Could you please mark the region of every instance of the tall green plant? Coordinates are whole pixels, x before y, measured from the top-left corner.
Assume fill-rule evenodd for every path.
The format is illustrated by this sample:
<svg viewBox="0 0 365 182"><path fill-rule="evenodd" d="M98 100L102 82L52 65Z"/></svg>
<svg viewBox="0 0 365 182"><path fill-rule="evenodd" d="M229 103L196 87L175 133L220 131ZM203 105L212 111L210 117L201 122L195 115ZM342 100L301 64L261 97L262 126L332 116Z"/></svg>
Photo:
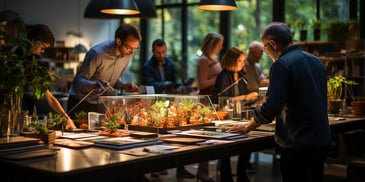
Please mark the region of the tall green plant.
<svg viewBox="0 0 365 182"><path fill-rule="evenodd" d="M327 84L327 88L328 100L341 100L341 99L343 92L344 88L343 90L344 83L346 85L354 85L358 84L357 82L350 80L340 75L336 76L335 76L328 79Z"/></svg>
<svg viewBox="0 0 365 182"><path fill-rule="evenodd" d="M36 98L39 99L43 96L46 90L51 86L52 86L56 78L56 75L50 73L47 68L39 65L38 64L31 52L31 42L25 38L21 37L15 40L9 40L4 32L0 32L0 35L4 38L3 40L8 43L5 45L16 45L16 52L7 46L0 45L0 97L1 102L0 105L2 107L9 108L11 104L11 100L16 96L22 98L24 94L24 90L29 88L34 93Z"/></svg>

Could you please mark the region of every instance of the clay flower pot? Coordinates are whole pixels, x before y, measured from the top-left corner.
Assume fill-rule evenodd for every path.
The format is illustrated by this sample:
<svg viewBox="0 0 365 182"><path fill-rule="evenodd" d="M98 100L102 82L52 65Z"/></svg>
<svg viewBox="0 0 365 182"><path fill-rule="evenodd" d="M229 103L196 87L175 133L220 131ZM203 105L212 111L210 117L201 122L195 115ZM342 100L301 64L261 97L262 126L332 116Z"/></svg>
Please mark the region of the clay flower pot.
<svg viewBox="0 0 365 182"><path fill-rule="evenodd" d="M352 110L352 114L356 115L357 116L364 116L365 114L365 100L361 100L363 101L353 101L351 102Z"/></svg>

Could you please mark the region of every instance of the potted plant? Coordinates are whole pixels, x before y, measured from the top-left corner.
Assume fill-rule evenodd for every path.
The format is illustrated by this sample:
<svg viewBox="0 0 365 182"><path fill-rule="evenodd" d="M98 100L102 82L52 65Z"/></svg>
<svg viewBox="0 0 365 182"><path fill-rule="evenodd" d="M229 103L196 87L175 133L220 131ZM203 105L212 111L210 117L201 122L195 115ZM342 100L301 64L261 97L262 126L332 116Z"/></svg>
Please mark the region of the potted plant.
<svg viewBox="0 0 365 182"><path fill-rule="evenodd" d="M102 126L106 128L101 131L99 131L99 134L102 135L116 137L122 136L126 136L128 135L128 131L123 132L119 130L121 126L121 120L122 116L120 111L119 113L119 109L115 108L111 109L107 109L105 114L105 118L106 119L102 120Z"/></svg>
<svg viewBox="0 0 365 182"><path fill-rule="evenodd" d="M325 30L327 34L327 37L329 41L337 41L342 42L346 40L348 36L349 26L350 25L349 22L347 22L340 20L332 20L334 21L330 21L325 27Z"/></svg>
<svg viewBox="0 0 365 182"><path fill-rule="evenodd" d="M0 37L8 44L6 45L0 44L0 101L0 114L2 118L1 120L5 120L13 126L13 123L20 119L22 97L23 97L25 88L30 87L37 99L40 99L48 88L54 83L56 76L50 73L46 67L40 66L38 64L31 52L31 42L24 37L21 36L13 40L9 38L5 32L0 31ZM17 53L11 50L8 45L17 45Z"/></svg>
<svg viewBox="0 0 365 182"><path fill-rule="evenodd" d="M300 41L306 41L307 39L307 31L306 22L303 18L303 20L297 20L297 24L299 29L300 37Z"/></svg>
<svg viewBox="0 0 365 182"><path fill-rule="evenodd" d="M76 120L78 123L80 128L83 129L88 129L88 113L84 111L79 111L81 112L76 112L75 114Z"/></svg>
<svg viewBox="0 0 365 182"><path fill-rule="evenodd" d="M32 120L31 123L24 127L22 135L29 137L41 139L43 142L48 144L53 143L56 138L56 132L53 130L58 128L63 127L66 121L65 117L58 114L53 114L50 112L47 117L43 117L43 122L41 122L37 120Z"/></svg>
<svg viewBox="0 0 365 182"><path fill-rule="evenodd" d="M316 19L312 21L311 25L313 29L313 34L314 40L320 40L320 32L321 24L319 19Z"/></svg>
<svg viewBox="0 0 365 182"><path fill-rule="evenodd" d="M349 80L345 77L341 75L337 75L328 79L327 84L327 92L329 108L330 113L334 114L338 114L339 112L339 108L341 107L342 101L342 96L344 92L344 86L353 85L359 84L354 81L350 80Z"/></svg>

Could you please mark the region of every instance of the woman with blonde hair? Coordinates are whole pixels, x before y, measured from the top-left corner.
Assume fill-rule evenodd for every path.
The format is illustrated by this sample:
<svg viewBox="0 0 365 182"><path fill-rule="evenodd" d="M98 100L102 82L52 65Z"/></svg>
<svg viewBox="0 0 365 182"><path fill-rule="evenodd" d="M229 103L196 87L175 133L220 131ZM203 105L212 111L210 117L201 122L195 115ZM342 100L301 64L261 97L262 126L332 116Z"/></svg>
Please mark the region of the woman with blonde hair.
<svg viewBox="0 0 365 182"><path fill-rule="evenodd" d="M219 73L220 73L222 69L217 57L221 50L222 50L224 38L222 34L216 33L209 33L204 37L201 48L202 53L198 60L197 69L197 75L199 94L202 95L214 95L216 78ZM215 181L209 176L209 165L208 161L199 163L196 177L201 181L206 182L211 182Z"/></svg>
<svg viewBox="0 0 365 182"><path fill-rule="evenodd" d="M223 35L216 33L208 33L205 37L202 43L201 52L202 50L202 55L199 57L197 67L197 78L198 82L199 94L204 95L213 95L214 93L214 89L216 77L218 74L222 69L217 57L221 50L222 50L224 38Z"/></svg>

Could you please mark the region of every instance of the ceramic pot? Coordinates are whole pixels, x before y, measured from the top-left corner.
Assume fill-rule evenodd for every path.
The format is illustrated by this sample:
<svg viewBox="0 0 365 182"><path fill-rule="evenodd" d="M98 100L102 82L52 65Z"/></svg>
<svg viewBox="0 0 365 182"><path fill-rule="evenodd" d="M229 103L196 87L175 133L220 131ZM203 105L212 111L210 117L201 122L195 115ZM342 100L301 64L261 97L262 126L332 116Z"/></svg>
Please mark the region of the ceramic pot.
<svg viewBox="0 0 365 182"><path fill-rule="evenodd" d="M353 101L351 102L352 110L352 114L356 115L357 116L364 116L365 114L365 100L363 101Z"/></svg>
<svg viewBox="0 0 365 182"><path fill-rule="evenodd" d="M339 111L342 105L342 101L340 100L331 100L329 101L328 102L328 112L332 114L339 114Z"/></svg>

